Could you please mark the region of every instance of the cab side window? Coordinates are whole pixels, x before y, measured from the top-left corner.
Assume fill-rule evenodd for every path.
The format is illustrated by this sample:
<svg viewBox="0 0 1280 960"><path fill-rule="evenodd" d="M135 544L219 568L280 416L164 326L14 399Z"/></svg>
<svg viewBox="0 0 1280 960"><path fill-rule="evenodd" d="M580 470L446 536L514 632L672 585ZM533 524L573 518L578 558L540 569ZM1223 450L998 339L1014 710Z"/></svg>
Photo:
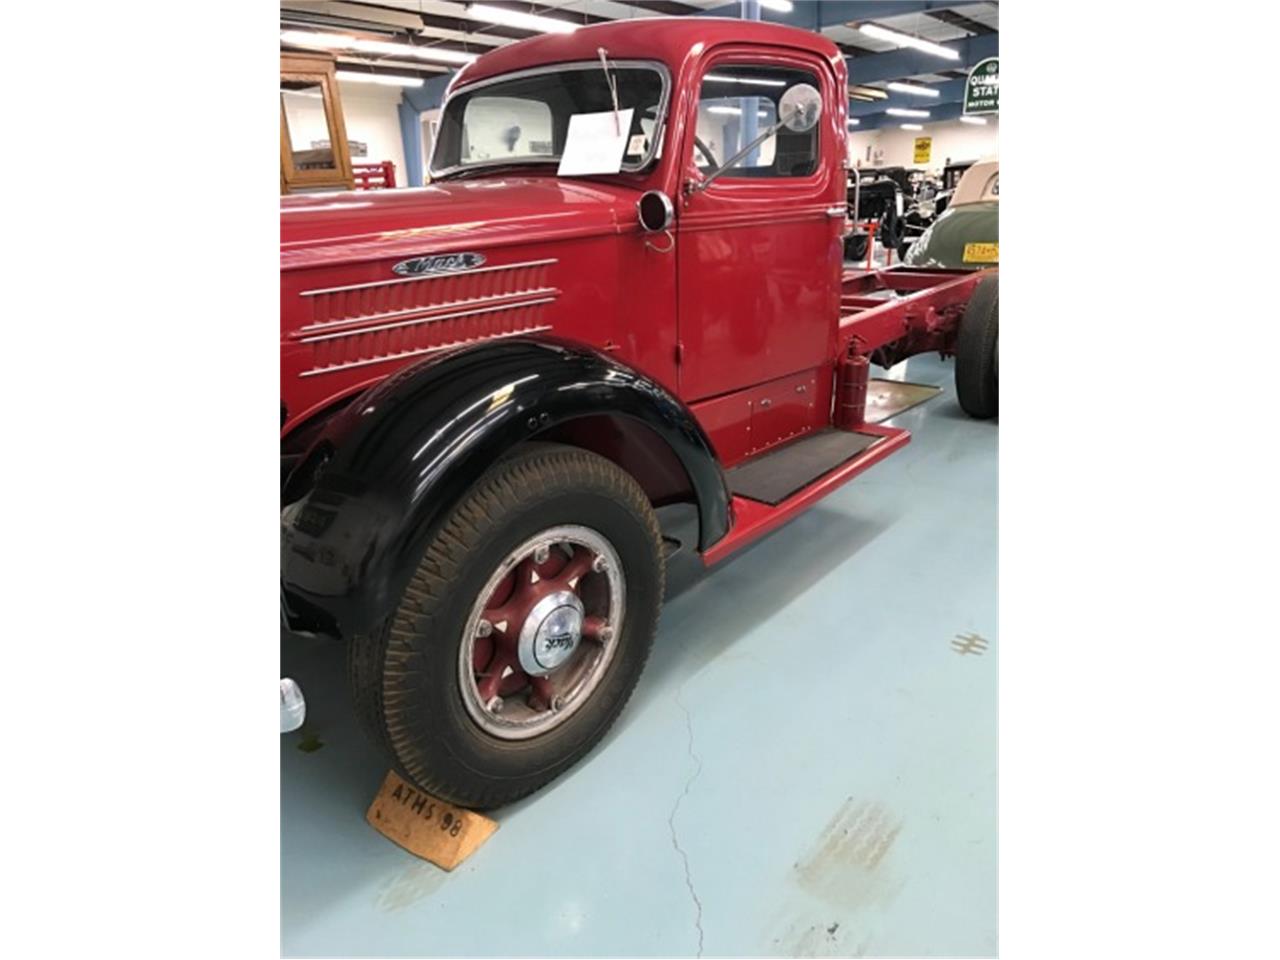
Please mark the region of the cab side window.
<svg viewBox="0 0 1280 960"><path fill-rule="evenodd" d="M733 64L713 68L702 79L692 160L704 173L730 159L762 132L778 121L779 100L786 90L799 83L807 83L821 90L819 77L803 69ZM741 178L780 178L809 176L817 170L819 158L819 127L815 127L803 133L796 133L783 128L753 149L721 176Z"/></svg>

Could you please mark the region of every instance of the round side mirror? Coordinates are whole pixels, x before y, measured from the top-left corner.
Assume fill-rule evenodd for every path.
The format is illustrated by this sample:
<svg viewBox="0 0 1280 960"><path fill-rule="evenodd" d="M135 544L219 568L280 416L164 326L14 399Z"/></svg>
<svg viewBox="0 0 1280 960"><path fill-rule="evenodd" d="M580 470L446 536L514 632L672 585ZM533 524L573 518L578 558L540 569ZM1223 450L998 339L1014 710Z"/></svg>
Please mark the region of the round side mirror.
<svg viewBox="0 0 1280 960"><path fill-rule="evenodd" d="M642 195L636 205L640 224L646 232L660 232L668 229L674 220L675 212L672 201L660 190L651 190Z"/></svg>
<svg viewBox="0 0 1280 960"><path fill-rule="evenodd" d="M801 83L791 87L784 92L779 102L779 115L784 126L790 131L800 133L807 132L815 126L821 114L822 101L820 92L812 85Z"/></svg>

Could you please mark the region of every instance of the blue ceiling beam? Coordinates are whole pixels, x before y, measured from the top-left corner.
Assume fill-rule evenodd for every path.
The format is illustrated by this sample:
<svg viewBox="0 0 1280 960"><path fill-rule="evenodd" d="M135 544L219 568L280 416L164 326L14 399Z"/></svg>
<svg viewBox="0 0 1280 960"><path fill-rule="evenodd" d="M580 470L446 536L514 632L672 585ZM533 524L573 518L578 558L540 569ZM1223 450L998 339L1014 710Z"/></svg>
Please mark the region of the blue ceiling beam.
<svg viewBox="0 0 1280 960"><path fill-rule="evenodd" d="M891 127L906 123L918 123L924 125L925 129L919 133L929 135L928 124L958 119L963 114L963 104L959 102L942 104L930 108L930 118L918 119L891 116L882 112L859 117L859 124L851 128L850 132L858 133L885 127ZM986 115L989 124L998 121L998 115Z"/></svg>
<svg viewBox="0 0 1280 960"><path fill-rule="evenodd" d="M793 10L788 14L766 9L762 11L762 18L770 22L780 23L811 30L820 30L824 27L844 24L851 21L872 20L921 12L933 9L944 9L957 5L959 0L875 0L793 0ZM697 15L737 18L741 16L742 5L740 0L707 10Z"/></svg>
<svg viewBox="0 0 1280 960"><path fill-rule="evenodd" d="M848 109L849 116L860 116L869 115L884 111L887 107L895 107L915 109L931 109L944 103L961 102L963 98L966 80L956 79L941 83L919 84L939 91L939 97L929 97L891 92L886 100L867 101L849 100Z"/></svg>
<svg viewBox="0 0 1280 960"><path fill-rule="evenodd" d="M850 83L865 83L898 79L941 70L967 70L982 60L998 54L998 32L986 35L972 36L939 44L960 53L960 60L949 60L921 51L905 48L862 56L846 58Z"/></svg>

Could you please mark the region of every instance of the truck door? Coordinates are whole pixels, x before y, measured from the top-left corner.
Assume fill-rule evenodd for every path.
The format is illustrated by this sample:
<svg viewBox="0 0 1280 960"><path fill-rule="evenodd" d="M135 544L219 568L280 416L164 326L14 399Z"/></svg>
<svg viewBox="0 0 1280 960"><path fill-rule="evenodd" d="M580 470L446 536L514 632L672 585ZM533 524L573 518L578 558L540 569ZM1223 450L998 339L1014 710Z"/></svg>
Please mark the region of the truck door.
<svg viewBox="0 0 1280 960"><path fill-rule="evenodd" d="M685 402L695 402L829 363L838 316L845 198L843 111L831 109L838 101L831 70L818 58L799 52L762 53L758 48L750 52L727 49L708 60L699 73L699 96L686 120L682 159L685 181L698 182L777 120L781 94L797 83L809 83L823 94L823 113L816 127L802 134L783 128L702 190L688 192L682 182L677 220L678 319L680 347L679 390Z"/></svg>

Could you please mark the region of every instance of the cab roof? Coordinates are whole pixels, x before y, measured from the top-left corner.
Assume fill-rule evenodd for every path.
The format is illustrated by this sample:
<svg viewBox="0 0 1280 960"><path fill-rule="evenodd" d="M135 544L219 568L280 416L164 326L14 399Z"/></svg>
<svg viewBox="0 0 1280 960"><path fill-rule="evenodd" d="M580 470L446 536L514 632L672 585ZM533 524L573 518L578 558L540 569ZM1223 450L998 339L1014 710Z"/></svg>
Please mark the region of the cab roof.
<svg viewBox="0 0 1280 960"><path fill-rule="evenodd" d="M599 48L604 46L611 60L644 59L661 61L675 76L686 57L699 55L707 48L731 42L778 46L807 51L828 59L838 59L841 55L834 43L817 33L773 23L725 18L687 17L657 17L615 21L582 27L570 34L546 34L507 45L484 55L458 72L450 87L459 87L482 79L549 64L597 60Z"/></svg>

